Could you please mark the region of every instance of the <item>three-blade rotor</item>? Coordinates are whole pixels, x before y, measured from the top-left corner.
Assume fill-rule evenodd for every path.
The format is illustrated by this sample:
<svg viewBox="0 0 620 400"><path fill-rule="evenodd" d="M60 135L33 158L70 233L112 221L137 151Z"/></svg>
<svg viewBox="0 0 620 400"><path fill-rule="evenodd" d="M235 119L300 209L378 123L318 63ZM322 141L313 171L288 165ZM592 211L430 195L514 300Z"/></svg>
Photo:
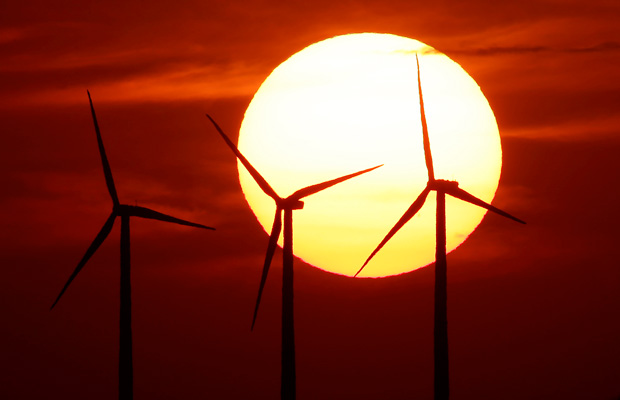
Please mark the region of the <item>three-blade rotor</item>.
<svg viewBox="0 0 620 400"><path fill-rule="evenodd" d="M276 203L276 210L275 215L264 264L256 303L252 323L252 329L254 327L263 291L272 259L275 251L282 227L282 212L285 210L299 209L303 207L302 198L315 194L328 188L357 176L371 171L382 166L380 165L317 184L311 185L298 190L286 198L281 198L260 174L243 155L236 146L223 131L211 116L206 115L227 144L236 156L248 171L263 191L268 195L273 198Z"/></svg>
<svg viewBox="0 0 620 400"><path fill-rule="evenodd" d="M513 220L520 223L525 224L525 222L481 200L458 187L458 183L453 181L439 180L435 179L430 145L430 141L424 106L421 82L419 60L416 53L417 75L423 142L425 161L428 173L428 182L425 188L409 208L373 251L353 277L357 277L370 261L385 244L421 209L428 195L431 190L440 191L462 200L486 209Z"/></svg>
<svg viewBox="0 0 620 400"><path fill-rule="evenodd" d="M92 256L105 240L111 231L116 218L124 216L131 217L137 217L156 220L188 226L206 229L214 230L215 228L195 223L167 215L144 207L120 204L112 175L112 172L108 161L93 104L89 91L87 91L98 144L99 151L102 164L107 187L113 202L113 210L108 218L71 275L58 296L52 305L50 309L53 309L74 279Z"/></svg>

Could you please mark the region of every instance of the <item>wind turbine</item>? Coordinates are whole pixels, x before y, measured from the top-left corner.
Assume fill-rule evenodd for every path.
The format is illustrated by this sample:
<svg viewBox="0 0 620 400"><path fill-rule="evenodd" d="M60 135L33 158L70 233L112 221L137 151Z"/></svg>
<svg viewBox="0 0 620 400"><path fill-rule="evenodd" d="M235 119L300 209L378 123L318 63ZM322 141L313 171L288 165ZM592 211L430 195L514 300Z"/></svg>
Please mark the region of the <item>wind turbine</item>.
<svg viewBox="0 0 620 400"><path fill-rule="evenodd" d="M129 225L130 217L139 217L201 228L214 230L214 228L173 217L144 207L121 204L118 198L111 171L106 155L90 93L87 91L96 134L107 187L113 203L112 212L80 261L51 307L53 309L74 279L108 236L113 226L116 216L121 218L121 230L120 249L121 253L120 268L121 272L120 281L120 334L119 357L119 400L133 400L133 373L132 350L131 311L130 255L130 234Z"/></svg>
<svg viewBox="0 0 620 400"><path fill-rule="evenodd" d="M449 398L448 338L447 325L447 272L446 249L446 223L445 198L446 194L496 213L520 223L525 224L525 222L475 197L464 190L458 187L458 182L439 179L435 179L427 124L424 109L418 56L416 54L417 73L421 119L423 138L423 145L426 165L428 172L428 182L425 188L418 197L372 253L355 275L359 274L374 256L422 207L430 191L435 191L437 200L436 217L436 251L435 274L435 304L434 327L434 395L436 400L444 400Z"/></svg>
<svg viewBox="0 0 620 400"><path fill-rule="evenodd" d="M283 272L282 301L282 338L281 373L281 400L294 400L296 395L295 347L294 340L293 274L293 227L292 220L293 210L303 209L304 204L301 199L321 191L342 182L375 169L382 165L377 166L321 183L302 188L285 198L280 197L275 191L243 155L212 118L207 115L216 129L262 190L276 202L276 211L268 245L257 298L254 311L251 329L253 330L256 320L262 294L270 266L282 228L282 212L284 214Z"/></svg>

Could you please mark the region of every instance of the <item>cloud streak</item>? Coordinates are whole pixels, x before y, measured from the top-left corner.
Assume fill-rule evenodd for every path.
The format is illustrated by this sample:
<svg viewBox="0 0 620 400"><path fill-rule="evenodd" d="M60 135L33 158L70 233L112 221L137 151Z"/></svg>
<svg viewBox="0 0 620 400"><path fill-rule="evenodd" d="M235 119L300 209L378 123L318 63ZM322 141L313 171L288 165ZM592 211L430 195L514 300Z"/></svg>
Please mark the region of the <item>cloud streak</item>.
<svg viewBox="0 0 620 400"><path fill-rule="evenodd" d="M518 45L508 46L494 46L483 48L461 48L445 49L445 53L450 54L462 55L479 56L517 55L530 54L557 53L570 54L591 53L620 52L620 42L611 41L609 42L603 42L592 46L576 47L555 47L542 45L536 46L522 46Z"/></svg>

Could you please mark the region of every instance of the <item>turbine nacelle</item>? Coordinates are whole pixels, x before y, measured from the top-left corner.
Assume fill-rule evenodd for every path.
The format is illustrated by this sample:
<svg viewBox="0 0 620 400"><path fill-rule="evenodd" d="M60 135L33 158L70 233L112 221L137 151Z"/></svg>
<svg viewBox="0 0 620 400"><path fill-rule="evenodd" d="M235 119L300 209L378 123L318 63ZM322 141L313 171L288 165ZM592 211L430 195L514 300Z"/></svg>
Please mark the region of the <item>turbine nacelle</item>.
<svg viewBox="0 0 620 400"><path fill-rule="evenodd" d="M456 181L445 180L441 179L436 179L438 180L429 181L427 185L428 189L436 191L450 192L458 189L458 182Z"/></svg>
<svg viewBox="0 0 620 400"><path fill-rule="evenodd" d="M296 210L303 209L304 205L304 202L295 198L289 198L283 199L279 202L278 203L279 208L283 209Z"/></svg>

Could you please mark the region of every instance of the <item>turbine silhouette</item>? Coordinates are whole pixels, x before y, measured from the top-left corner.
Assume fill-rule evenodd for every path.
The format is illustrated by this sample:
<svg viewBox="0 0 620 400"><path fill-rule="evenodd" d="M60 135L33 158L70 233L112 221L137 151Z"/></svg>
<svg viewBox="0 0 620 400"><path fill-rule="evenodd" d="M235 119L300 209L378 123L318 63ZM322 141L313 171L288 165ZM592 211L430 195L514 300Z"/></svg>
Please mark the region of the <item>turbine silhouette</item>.
<svg viewBox="0 0 620 400"><path fill-rule="evenodd" d="M436 221L436 251L435 274L435 305L434 328L434 398L444 400L449 398L448 338L447 327L447 272L446 249L446 225L445 198L446 194L494 212L520 223L525 224L525 222L475 197L457 186L459 182L435 179L428 131L423 102L418 56L416 54L418 86L425 161L428 173L428 182L426 187L400 219L371 254L355 275L355 277L359 274L374 256L422 207L430 191L435 191L437 196Z"/></svg>
<svg viewBox="0 0 620 400"><path fill-rule="evenodd" d="M274 220L269 240L253 317L251 329L254 328L261 299L270 266L282 228L282 212L284 214L283 273L282 302L282 347L281 370L281 400L294 400L296 395L296 382L295 359L293 291L293 231L292 216L293 210L302 209L304 205L301 199L326 189L337 184L380 167L382 165L377 166L321 183L302 188L285 198L280 197L243 155L212 118L207 115L216 129L262 190L276 202L276 210Z"/></svg>
<svg viewBox="0 0 620 400"><path fill-rule="evenodd" d="M119 400L131 400L133 396L133 374L132 351L130 262L130 234L129 225L130 217L139 217L201 228L214 230L214 228L173 217L144 207L120 204L114 183L110 166L107 159L97 120L90 93L87 91L107 187L113 203L112 212L78 264L52 305L50 309L53 309L74 279L108 236L113 226L116 216L121 218L121 234L120 247L121 253L120 268L121 272L120 287L120 334L119 357Z"/></svg>

